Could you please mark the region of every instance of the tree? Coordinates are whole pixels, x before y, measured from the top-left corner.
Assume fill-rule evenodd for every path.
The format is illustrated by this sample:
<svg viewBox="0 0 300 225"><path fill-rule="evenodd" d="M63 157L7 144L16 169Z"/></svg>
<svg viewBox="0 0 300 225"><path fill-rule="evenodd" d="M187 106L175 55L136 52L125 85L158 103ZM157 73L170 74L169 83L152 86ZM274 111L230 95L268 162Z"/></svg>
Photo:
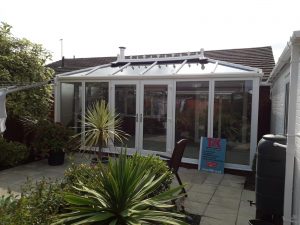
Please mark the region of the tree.
<svg viewBox="0 0 300 225"><path fill-rule="evenodd" d="M24 38L20 39L13 36L11 32L11 26L2 22L0 25L0 85L25 85L47 81L53 78L54 73L53 70L44 66L47 60L51 59L51 54L39 44L35 44ZM11 93L7 97L7 103L6 103L8 115L23 118L37 119L46 118L49 113L51 99L52 93L50 85L45 85L38 88Z"/></svg>

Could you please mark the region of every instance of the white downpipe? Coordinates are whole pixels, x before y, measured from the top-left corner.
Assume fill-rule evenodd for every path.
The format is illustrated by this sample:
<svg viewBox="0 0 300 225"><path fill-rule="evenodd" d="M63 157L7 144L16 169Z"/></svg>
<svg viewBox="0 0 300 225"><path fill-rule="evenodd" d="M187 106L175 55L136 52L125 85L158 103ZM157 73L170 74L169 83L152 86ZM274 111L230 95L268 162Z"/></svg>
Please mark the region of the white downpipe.
<svg viewBox="0 0 300 225"><path fill-rule="evenodd" d="M286 153L286 165L285 182L284 205L284 218L283 216L284 225L289 225L294 224L294 219L292 214L293 212L293 192L294 170L294 160L296 149L295 139L296 139L295 131L296 127L295 128L296 120L296 110L297 94L298 78L300 50L299 46L292 44L291 49L290 75L290 90L288 114L289 121L288 122L287 148Z"/></svg>

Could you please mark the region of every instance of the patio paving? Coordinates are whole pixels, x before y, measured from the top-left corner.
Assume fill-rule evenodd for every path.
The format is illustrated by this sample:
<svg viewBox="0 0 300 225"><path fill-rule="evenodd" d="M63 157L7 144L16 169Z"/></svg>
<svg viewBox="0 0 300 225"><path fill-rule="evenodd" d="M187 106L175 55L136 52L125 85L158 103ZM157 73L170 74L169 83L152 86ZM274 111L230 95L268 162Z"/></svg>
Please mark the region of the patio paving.
<svg viewBox="0 0 300 225"><path fill-rule="evenodd" d="M255 206L250 206L248 200L255 201L255 191L243 190L245 179L245 177L228 174L213 174L204 172L200 172L194 169L180 168L179 174L186 186L188 197L184 199L185 211L202 216L200 225L248 225L248 221L255 218ZM1 171L0 172L0 196L7 193L8 188L16 194L20 192L20 187L27 179L27 177L33 180L39 180L43 177L48 177L58 179L62 178L65 170L70 166L72 160L66 159L65 165L59 166L48 166L47 161L45 160L31 163L17 167ZM87 159L80 159L79 157L75 157L75 163L83 162ZM177 181L175 179L172 185L177 185Z"/></svg>

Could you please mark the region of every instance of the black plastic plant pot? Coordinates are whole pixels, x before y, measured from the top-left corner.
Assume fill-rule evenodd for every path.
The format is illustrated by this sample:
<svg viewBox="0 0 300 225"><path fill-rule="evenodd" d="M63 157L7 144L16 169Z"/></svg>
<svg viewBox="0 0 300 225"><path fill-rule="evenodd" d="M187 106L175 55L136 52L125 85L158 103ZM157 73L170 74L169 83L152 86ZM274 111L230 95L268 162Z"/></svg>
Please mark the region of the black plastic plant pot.
<svg viewBox="0 0 300 225"><path fill-rule="evenodd" d="M100 163L104 164L108 164L109 160L109 157L107 156L102 156L102 157L101 161L96 157L94 158L92 158L91 163L91 165L97 165L95 164L102 162Z"/></svg>
<svg viewBox="0 0 300 225"><path fill-rule="evenodd" d="M261 220L258 220L254 219L255 220L249 220L249 225L275 225L272 223Z"/></svg>
<svg viewBox="0 0 300 225"><path fill-rule="evenodd" d="M48 160L48 164L52 166L56 166L64 164L65 152L59 151L55 152L50 152Z"/></svg>

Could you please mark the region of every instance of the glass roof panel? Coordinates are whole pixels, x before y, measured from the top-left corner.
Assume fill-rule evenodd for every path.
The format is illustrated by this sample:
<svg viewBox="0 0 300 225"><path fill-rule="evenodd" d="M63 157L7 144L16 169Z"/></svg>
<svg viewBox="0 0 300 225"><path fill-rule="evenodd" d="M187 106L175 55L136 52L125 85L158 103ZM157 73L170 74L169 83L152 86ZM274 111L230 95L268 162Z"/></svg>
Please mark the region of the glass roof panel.
<svg viewBox="0 0 300 225"><path fill-rule="evenodd" d="M181 64L182 63L177 63L173 64L164 64L156 65L144 74L147 75L165 75L172 74L178 69Z"/></svg>
<svg viewBox="0 0 300 225"><path fill-rule="evenodd" d="M111 67L110 66L106 67L100 68L88 74L87 76L94 76L109 75L113 74L113 73L121 68L122 67Z"/></svg>
<svg viewBox="0 0 300 225"><path fill-rule="evenodd" d="M211 63L203 64L204 68L200 68L203 66L201 64L197 63L187 63L179 70L178 74L203 74L212 73L215 68L215 64L213 63Z"/></svg>
<svg viewBox="0 0 300 225"><path fill-rule="evenodd" d="M83 76L89 72L90 71L86 71L84 72L76 73L69 75L64 75L62 76L74 77Z"/></svg>
<svg viewBox="0 0 300 225"><path fill-rule="evenodd" d="M215 73L229 73L233 72L236 73L243 72L247 72L250 70L242 70L244 69L229 67L231 66L218 65L215 71Z"/></svg>
<svg viewBox="0 0 300 225"><path fill-rule="evenodd" d="M130 66L130 65L128 66L122 70L115 74L116 75L138 75L140 74L150 66L151 65L142 65Z"/></svg>

